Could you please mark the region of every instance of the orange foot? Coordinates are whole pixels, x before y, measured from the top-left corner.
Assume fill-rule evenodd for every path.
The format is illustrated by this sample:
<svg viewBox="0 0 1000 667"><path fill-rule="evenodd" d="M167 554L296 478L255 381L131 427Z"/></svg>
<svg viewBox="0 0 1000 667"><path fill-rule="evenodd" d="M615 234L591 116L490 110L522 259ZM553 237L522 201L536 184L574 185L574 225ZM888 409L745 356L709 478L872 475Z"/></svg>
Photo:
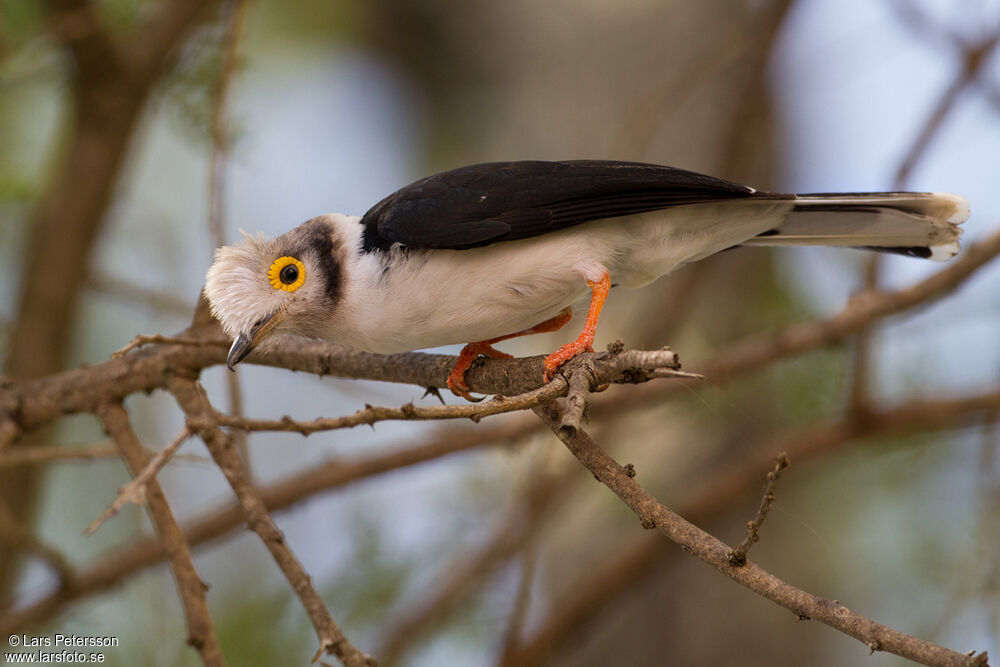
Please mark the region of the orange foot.
<svg viewBox="0 0 1000 667"><path fill-rule="evenodd" d="M447 380L447 386L455 395L463 397L469 400L473 400L469 392L469 388L464 380L465 373L480 354L496 358L511 358L513 356L492 348L492 343L497 341L490 340L467 344L460 353L458 361L450 373Z"/></svg>
<svg viewBox="0 0 1000 667"><path fill-rule="evenodd" d="M473 400L464 379L465 373L480 354L491 357L500 358L512 358L512 355L507 354L493 348L492 344L513 338L526 335L556 331L562 328L572 317L572 308L566 308L554 317L530 328L519 332L484 341L467 344L460 353L458 361L450 373L447 382L447 386L455 395L463 397L469 400Z"/></svg>
<svg viewBox="0 0 1000 667"><path fill-rule="evenodd" d="M598 282L587 281L592 293L591 301L584 329L576 340L563 346L558 350L545 358L544 369L543 379L547 382L553 378L556 371L566 362L583 352L593 352L592 346L600 313L611 287L610 275L606 273Z"/></svg>

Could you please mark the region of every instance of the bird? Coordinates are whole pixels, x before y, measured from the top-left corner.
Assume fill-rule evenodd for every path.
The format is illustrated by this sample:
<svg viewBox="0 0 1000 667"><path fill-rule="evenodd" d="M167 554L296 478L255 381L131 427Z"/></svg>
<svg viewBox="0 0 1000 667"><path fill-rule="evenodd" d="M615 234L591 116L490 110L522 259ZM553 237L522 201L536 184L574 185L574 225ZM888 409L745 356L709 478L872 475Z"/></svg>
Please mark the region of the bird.
<svg viewBox="0 0 1000 667"><path fill-rule="evenodd" d="M638 288L687 264L738 246L830 245L865 249L946 261L959 251L960 224L969 217L969 204L963 196L945 193L893 192L791 194L769 192L680 168L645 163L603 160L493 162L466 166L422 178L386 197L360 217L338 213L316 216L276 238L245 234L243 242L218 248L206 276L205 293L213 315L233 341L225 364L231 370L255 348L273 346L277 332L329 340L357 349L388 354L461 343L465 345L446 383L453 393L472 399L464 374L479 356L510 357L492 346L513 337L559 330L571 320L573 304L590 299L580 336L545 357L543 379L549 381L566 361L592 348L600 312L612 287Z"/></svg>

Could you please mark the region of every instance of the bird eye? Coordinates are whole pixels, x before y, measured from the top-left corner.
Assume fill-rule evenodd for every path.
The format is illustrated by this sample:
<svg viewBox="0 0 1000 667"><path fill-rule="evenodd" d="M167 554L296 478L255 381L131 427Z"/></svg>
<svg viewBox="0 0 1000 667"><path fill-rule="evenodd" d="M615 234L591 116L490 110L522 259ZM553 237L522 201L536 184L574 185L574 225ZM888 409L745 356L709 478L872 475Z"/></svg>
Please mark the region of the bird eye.
<svg viewBox="0 0 1000 667"><path fill-rule="evenodd" d="M286 285L292 285L298 278L298 270L297 266L293 264L290 264L283 267L279 273L279 278L282 283Z"/></svg>
<svg viewBox="0 0 1000 667"><path fill-rule="evenodd" d="M274 289L289 292L293 292L299 288L304 283L305 277L305 272L303 263L298 259L288 256L283 256L273 262L268 272L268 277L270 284Z"/></svg>

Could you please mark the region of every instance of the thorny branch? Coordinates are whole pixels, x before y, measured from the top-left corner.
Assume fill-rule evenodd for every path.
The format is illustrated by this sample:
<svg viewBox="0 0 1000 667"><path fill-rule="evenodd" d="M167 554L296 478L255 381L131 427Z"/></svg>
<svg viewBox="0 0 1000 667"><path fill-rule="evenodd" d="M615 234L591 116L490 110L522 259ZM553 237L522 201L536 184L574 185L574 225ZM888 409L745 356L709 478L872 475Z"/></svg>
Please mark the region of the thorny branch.
<svg viewBox="0 0 1000 667"><path fill-rule="evenodd" d="M133 471L134 478L121 488L117 496L110 506L84 530L84 535L92 534L107 520L118 513L127 503L142 504L146 499L147 489L151 481L155 476L166 464L176 451L193 432L186 427L173 441L145 463L142 468ZM107 407L98 410L107 425L107 416L112 414Z"/></svg>
<svg viewBox="0 0 1000 667"><path fill-rule="evenodd" d="M938 401L919 400L895 407L872 410L862 422L849 413L835 420L771 437L743 448L748 454L744 458L714 472L698 486L678 513L696 523L704 523L731 507L758 484L757 470L769 463L763 458L768 452L781 451L801 463L868 438L896 437L913 433L927 433L974 424L1000 407L1000 389L983 395ZM571 592L535 630L531 636L523 641L503 664L521 667L543 664L544 657L566 640L573 630L595 616L617 596L629 589L647 573L654 564L676 553L665 551L662 541L648 535L636 539L601 566L593 570L587 584Z"/></svg>
<svg viewBox="0 0 1000 667"><path fill-rule="evenodd" d="M800 618L817 620L861 641L872 651L886 651L926 664L942 665L981 666L987 664L987 654L965 655L905 634L864 617L841 604L815 596L796 588L765 571L750 560L737 567L729 562L731 551L725 544L687 521L660 503L640 486L627 471L598 447L581 428L572 437L559 427L561 420L558 409L551 405L534 409L536 413L563 442L581 463L635 512L644 528L657 529L688 552L749 589L797 614Z"/></svg>
<svg viewBox="0 0 1000 667"><path fill-rule="evenodd" d="M332 617L312 583L311 578L286 544L284 537L270 516L260 494L247 478L244 468L230 437L217 427L204 425L199 427L191 427L204 441L216 463L225 476L238 500L248 527L258 535L289 582L311 620L319 640L319 647L316 656L328 653L340 659L346 667L367 667L377 664L374 660L351 644ZM191 422L205 424L211 417L213 410L204 391L193 378L176 375L168 379L168 389Z"/></svg>
<svg viewBox="0 0 1000 667"><path fill-rule="evenodd" d="M98 415L109 435L118 446L136 481L145 476L140 485L148 504L149 512L166 555L178 587L188 627L187 643L199 652L204 666L223 667L225 663L206 600L206 587L197 573L190 552L190 546L185 540L162 490L153 477L158 469L154 459L149 458L132 428L128 413L120 403L103 405L98 411ZM186 429L175 442L178 446L189 434Z"/></svg>

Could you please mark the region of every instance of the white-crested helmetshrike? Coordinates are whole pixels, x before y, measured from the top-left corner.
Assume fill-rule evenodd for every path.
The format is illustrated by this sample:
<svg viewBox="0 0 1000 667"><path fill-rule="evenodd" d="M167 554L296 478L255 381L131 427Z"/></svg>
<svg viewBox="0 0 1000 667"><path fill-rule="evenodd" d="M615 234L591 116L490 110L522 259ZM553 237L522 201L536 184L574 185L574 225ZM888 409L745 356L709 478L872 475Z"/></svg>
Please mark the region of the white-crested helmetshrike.
<svg viewBox="0 0 1000 667"><path fill-rule="evenodd" d="M549 379L559 366L591 346L601 308L612 286L640 287L682 265L739 245L824 245L854 247L943 260L958 252L959 224L968 217L968 203L962 196L939 193L831 193L794 195L765 192L724 180L666 166L614 161L526 161L472 165L424 178L385 198L361 217L333 213L316 217L275 239L249 237L241 244L218 248L204 288L214 315L234 341L226 361L230 369L272 333L282 332L320 338L372 352L391 353L467 342L447 383L455 393L469 397L463 375L478 355L507 356L491 347L498 341L526 334L555 331L570 321L572 304L590 294L590 308L580 337L545 358L545 379Z"/></svg>

